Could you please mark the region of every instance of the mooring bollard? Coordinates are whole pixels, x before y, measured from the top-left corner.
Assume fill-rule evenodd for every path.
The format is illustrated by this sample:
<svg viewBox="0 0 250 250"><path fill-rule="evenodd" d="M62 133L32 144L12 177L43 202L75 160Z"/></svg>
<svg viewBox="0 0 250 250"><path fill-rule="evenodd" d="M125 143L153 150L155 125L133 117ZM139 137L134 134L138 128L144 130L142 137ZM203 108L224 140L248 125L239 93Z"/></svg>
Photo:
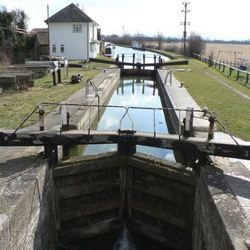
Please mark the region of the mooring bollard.
<svg viewBox="0 0 250 250"><path fill-rule="evenodd" d="M173 76L173 71L171 70L169 71L170 77L170 84L172 84Z"/></svg>
<svg viewBox="0 0 250 250"><path fill-rule="evenodd" d="M68 114L66 105L63 101L62 103L61 108L61 131L64 131L68 130Z"/></svg>
<svg viewBox="0 0 250 250"><path fill-rule="evenodd" d="M42 105L39 105L39 129L40 131L44 131L44 117L45 111L43 109Z"/></svg>
<svg viewBox="0 0 250 250"><path fill-rule="evenodd" d="M54 70L53 71L52 73L53 85L57 85L56 80L56 74Z"/></svg>
<svg viewBox="0 0 250 250"><path fill-rule="evenodd" d="M183 132L184 137L189 137L191 134L193 126L193 108L187 107L186 114L186 118L185 116L183 123L184 121L184 134Z"/></svg>
<svg viewBox="0 0 250 250"><path fill-rule="evenodd" d="M58 83L61 83L61 71L60 67L57 71L58 81Z"/></svg>
<svg viewBox="0 0 250 250"><path fill-rule="evenodd" d="M168 76L170 79L170 84L172 84L173 75L173 71L171 70L167 71L167 73L165 79L165 85L167 84Z"/></svg>
<svg viewBox="0 0 250 250"><path fill-rule="evenodd" d="M216 121L215 115L212 114L209 118L209 122L208 135L208 140L210 140L214 138L214 129L215 119Z"/></svg>

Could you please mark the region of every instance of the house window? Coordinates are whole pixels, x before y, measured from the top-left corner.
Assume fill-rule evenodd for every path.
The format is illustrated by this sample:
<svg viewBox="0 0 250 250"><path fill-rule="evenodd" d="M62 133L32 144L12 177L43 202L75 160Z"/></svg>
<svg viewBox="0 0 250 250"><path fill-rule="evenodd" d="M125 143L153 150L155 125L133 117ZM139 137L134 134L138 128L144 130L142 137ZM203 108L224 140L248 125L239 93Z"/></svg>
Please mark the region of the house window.
<svg viewBox="0 0 250 250"><path fill-rule="evenodd" d="M64 45L61 45L60 50L61 48L61 53L64 53Z"/></svg>
<svg viewBox="0 0 250 250"><path fill-rule="evenodd" d="M73 32L76 33L81 33L82 31L82 25L78 24L74 24L73 27Z"/></svg>
<svg viewBox="0 0 250 250"><path fill-rule="evenodd" d="M56 45L54 43L52 46L52 52L55 53L56 53Z"/></svg>

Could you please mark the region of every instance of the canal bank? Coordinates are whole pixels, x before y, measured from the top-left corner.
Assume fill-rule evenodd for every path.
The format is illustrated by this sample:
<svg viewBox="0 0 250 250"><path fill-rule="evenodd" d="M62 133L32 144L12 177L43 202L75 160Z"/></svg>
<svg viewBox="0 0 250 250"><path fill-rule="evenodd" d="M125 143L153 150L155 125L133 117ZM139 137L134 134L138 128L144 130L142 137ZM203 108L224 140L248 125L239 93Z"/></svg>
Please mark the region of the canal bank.
<svg viewBox="0 0 250 250"><path fill-rule="evenodd" d="M41 147L0 147L0 249L55 249L56 247L58 226L55 212L56 206L56 190L54 189L53 172L48 163L41 153L44 149ZM69 103L79 104L68 109L71 113L70 127L81 129L86 129L96 118L98 111L97 107L93 108L91 120L89 121L89 110L81 106L81 104L98 105L97 99L92 88L86 97L86 88L84 88L65 101ZM100 98L100 105L105 104L116 86L118 85L120 76L119 69L107 69L98 75L94 80L97 87ZM45 129L59 129L61 125L60 116L60 109L58 108L46 116L44 121ZM20 130L21 131L35 131L39 130L39 123L34 125Z"/></svg>
<svg viewBox="0 0 250 250"><path fill-rule="evenodd" d="M158 159L137 155L125 159L120 156L115 160L110 154L102 164L98 159L103 156L80 160L79 164L74 161L58 167L65 170L65 174L57 177L62 180L56 180L58 186L57 190L63 195L72 195L71 189L76 189L81 198L69 197L73 200L59 199L59 203L67 202L69 211L71 205L78 209L79 213L72 211L71 216L79 215L82 219L76 218L70 225L75 226L74 232L64 235L75 237L81 236L82 232L87 228L93 233L102 233L106 230L100 230L100 225L91 230L91 226L96 223L100 223L105 228L108 217L110 224L118 222L112 219L115 214L124 221L124 216L119 217L119 213L124 215L130 213L132 218L131 227L138 232L152 238L171 249L189 249L193 243L194 249L213 249L214 245L216 249L247 249L248 229L248 222L245 218L245 214L234 193L229 186L228 178L219 167L209 166L202 168L199 176L191 169L187 171L181 165L176 176L175 167L167 161L160 163ZM196 179L196 196L193 190L191 196L192 202L179 202L175 197L189 197L184 195L186 189L183 177L183 173L187 181L192 179L194 174ZM67 224L59 219L56 224L62 235L66 232ZM189 223L183 222L182 214L189 211L193 216L186 215ZM105 213L99 210L103 207L108 208ZM184 192L180 194L175 190L179 188ZM17 218L12 216L14 223L18 222ZM190 209L185 209L187 205L191 205ZM158 195L157 189L163 190ZM118 162L117 167L111 164ZM88 172L85 176L79 173ZM124 224L118 223L117 228ZM178 238L172 232L177 232ZM18 238L13 234L13 240ZM188 172L192 173L188 179ZM29 200L26 204L33 204ZM163 169L159 173L157 169ZM86 205L86 209L80 206ZM180 237L183 241L177 241ZM180 101L173 98L175 102ZM73 186L72 183L79 183ZM50 178L45 178L48 182ZM3 220L6 224L8 220ZM179 225L182 229L177 229ZM172 183L173 179L177 182ZM80 204L76 203L82 200ZM167 216L171 214L176 216ZM21 163L18 158L17 162ZM80 226L80 234L78 229Z"/></svg>
<svg viewBox="0 0 250 250"><path fill-rule="evenodd" d="M219 157L210 157L211 164L201 167L196 178L196 185L193 220L193 249L248 249L250 246L249 242L250 236L250 196L248 195L250 176L250 165L249 161ZM173 76L168 75L169 71L163 70L158 70L157 74L158 82L163 94L163 101L167 107L171 107L177 109L181 109L191 107L198 110L200 108L190 95L185 87ZM202 113L196 113L193 125L193 135L207 138L209 125L208 120L204 120ZM183 119L185 119L185 112L170 111L168 111L169 118L174 127L174 132L178 133L180 126L183 126ZM214 137L223 141L228 142L233 140L231 136L225 133L215 130ZM243 140L233 137L236 142L240 143Z"/></svg>

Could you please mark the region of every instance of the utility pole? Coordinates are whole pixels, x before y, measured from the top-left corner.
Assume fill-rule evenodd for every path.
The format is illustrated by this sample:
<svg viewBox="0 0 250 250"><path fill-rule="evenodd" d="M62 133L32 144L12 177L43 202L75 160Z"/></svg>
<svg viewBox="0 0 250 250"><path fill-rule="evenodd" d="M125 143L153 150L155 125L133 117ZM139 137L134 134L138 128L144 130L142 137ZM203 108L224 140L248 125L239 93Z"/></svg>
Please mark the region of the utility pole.
<svg viewBox="0 0 250 250"><path fill-rule="evenodd" d="M186 26L191 24L189 23L191 22L187 22L187 13L191 11L187 9L187 6L191 3L189 2L182 2L183 6L184 4L184 10L183 8L181 12L184 12L184 22L180 22L182 23L180 24L184 26L183 37L183 51L185 57L186 55L186 41L187 35Z"/></svg>

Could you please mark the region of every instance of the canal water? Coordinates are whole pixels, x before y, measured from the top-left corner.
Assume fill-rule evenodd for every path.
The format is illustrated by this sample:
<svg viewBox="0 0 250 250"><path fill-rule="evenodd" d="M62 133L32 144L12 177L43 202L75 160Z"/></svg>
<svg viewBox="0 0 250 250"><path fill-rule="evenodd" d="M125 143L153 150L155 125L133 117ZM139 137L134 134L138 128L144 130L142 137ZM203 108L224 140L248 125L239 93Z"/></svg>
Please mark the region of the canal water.
<svg viewBox="0 0 250 250"><path fill-rule="evenodd" d="M168 134L168 129L163 111L162 110L144 109L139 108L162 108L161 101L158 90L156 86L156 82L152 78L138 77L123 77L118 88L114 93L108 105L113 106L134 107L129 109L127 114L122 120L122 118L126 112L126 108L115 108L113 107L105 109L100 121L97 125L97 130L113 130L117 131L119 129L134 129L138 132L152 132ZM174 160L174 155L172 150L141 146L137 146L137 152L158 157L162 159ZM84 151L84 155L90 155L113 151L117 151L117 144L104 144L102 145L88 145Z"/></svg>
<svg viewBox="0 0 250 250"><path fill-rule="evenodd" d="M156 55L157 62L159 61L159 57L161 57L164 61L168 61L169 59L169 58L163 55L156 53L144 50L138 50L136 49L119 46L116 46L114 50L113 51L112 56L114 59L118 56L117 55L119 56L119 60L121 61L122 54L124 54L124 62L127 62L132 63L133 61L133 54L135 54L135 62L138 63L143 63L143 54L144 54L146 59L146 63L154 63L154 55ZM125 66L125 68L130 68L133 66ZM154 67L149 67L146 69L151 69Z"/></svg>

